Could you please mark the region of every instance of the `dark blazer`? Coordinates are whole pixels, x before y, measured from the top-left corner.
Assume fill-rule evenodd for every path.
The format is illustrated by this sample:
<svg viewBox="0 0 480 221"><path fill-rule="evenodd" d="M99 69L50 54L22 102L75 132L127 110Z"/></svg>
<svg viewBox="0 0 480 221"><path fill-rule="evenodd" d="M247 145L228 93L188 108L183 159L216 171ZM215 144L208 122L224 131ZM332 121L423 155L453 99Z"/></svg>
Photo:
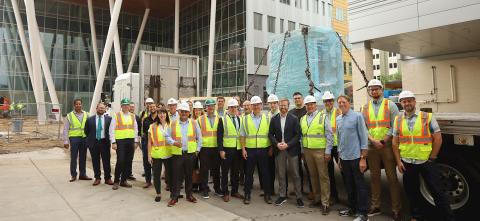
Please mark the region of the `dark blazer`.
<svg viewBox="0 0 480 221"><path fill-rule="evenodd" d="M288 148L286 149L291 156L298 156L301 150L300 147L300 138L301 134L300 130L299 121L297 117L292 114L288 113L285 121L284 138L285 142L288 144ZM276 155L279 151L277 144L282 141L282 137L281 124L280 114L278 114L272 118L270 123L269 132L269 138L271 141L274 148L274 152Z"/></svg>
<svg viewBox="0 0 480 221"><path fill-rule="evenodd" d="M95 115L87 118L86 125L85 123L84 131L87 137L86 141L88 146L92 148L96 140L96 127L97 127L96 123L96 119L97 115ZM104 121L105 138L107 139L107 143L110 144L109 135L109 129L112 118L113 117L107 116L109 115L104 115Z"/></svg>

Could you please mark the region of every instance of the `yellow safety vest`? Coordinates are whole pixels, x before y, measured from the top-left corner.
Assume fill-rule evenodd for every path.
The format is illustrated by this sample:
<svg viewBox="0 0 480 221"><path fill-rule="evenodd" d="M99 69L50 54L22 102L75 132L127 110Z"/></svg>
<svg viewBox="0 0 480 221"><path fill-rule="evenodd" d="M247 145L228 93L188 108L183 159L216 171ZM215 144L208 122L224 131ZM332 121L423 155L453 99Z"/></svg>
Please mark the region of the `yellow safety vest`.
<svg viewBox="0 0 480 221"><path fill-rule="evenodd" d="M188 153L195 153L197 149L197 144L196 135L195 124L193 120L188 120L187 142L187 149ZM182 134L181 132L180 121L178 120L171 123L171 137L176 141L182 141ZM180 147L173 146L172 145L171 150L172 155L182 155L182 148Z"/></svg>
<svg viewBox="0 0 480 221"><path fill-rule="evenodd" d="M239 118L239 122L238 128L236 128L233 122L233 120L228 114L224 116L222 120L224 129L223 146L226 148L236 148L237 150L241 149L240 140L239 138L240 132L241 118Z"/></svg>
<svg viewBox="0 0 480 221"><path fill-rule="evenodd" d="M164 131L160 129L163 125L154 123L150 125L149 133L150 139L152 142L151 157L157 159L164 159L168 158L172 156L171 150L171 146L167 144L164 134Z"/></svg>
<svg viewBox="0 0 480 221"><path fill-rule="evenodd" d="M374 139L378 140L382 140L387 134L391 125L390 113L389 104L390 101L387 99L383 99L378 111L378 115L375 115L375 113L373 105L373 101L369 101L368 104L363 107L362 111L369 133Z"/></svg>
<svg viewBox="0 0 480 221"><path fill-rule="evenodd" d="M244 123L246 139L246 147L249 148L268 148L271 144L271 143L268 137L269 129L270 119L264 114L261 115L261 119L258 130L255 126L255 124L251 115L250 113L249 115L245 115Z"/></svg>
<svg viewBox="0 0 480 221"><path fill-rule="evenodd" d="M325 129L324 125L326 116L323 112L317 112L309 126L307 120L307 115L302 116L300 123L302 132L302 143L305 148L312 149L322 149L326 148L327 141L325 135Z"/></svg>
<svg viewBox="0 0 480 221"><path fill-rule="evenodd" d="M332 112L330 118L330 125L332 130L334 141L334 146L338 146L338 138L336 122L336 118L340 113L340 112L337 108L333 107ZM326 109L323 111L326 116Z"/></svg>
<svg viewBox="0 0 480 221"><path fill-rule="evenodd" d="M134 128L135 118L134 114L129 113L130 117L124 118L124 116L122 112L117 112L115 115L115 119L116 123L115 127L114 134L116 140L127 139L131 139L135 138L135 133Z"/></svg>
<svg viewBox="0 0 480 221"><path fill-rule="evenodd" d="M211 125L207 115L202 115L204 116L199 117L198 122L201 130L202 136L202 147L211 148L217 147L218 146L217 141L217 133L219 117L218 113L215 117L213 126Z"/></svg>
<svg viewBox="0 0 480 221"><path fill-rule="evenodd" d="M81 123L74 113L74 110L67 115L67 119L69 122L69 126L68 137L79 137L83 138L87 136L86 135L84 131L84 129L86 122L88 113L84 111L82 111L83 113L83 118Z"/></svg>
<svg viewBox="0 0 480 221"><path fill-rule="evenodd" d="M409 129L407 121L403 115L396 116L394 125L398 132L399 136L399 144L400 156L403 158L421 160L428 160L432 149L432 145L433 141L429 126L432 118L432 114L424 112L419 112L419 116L417 117L412 131Z"/></svg>

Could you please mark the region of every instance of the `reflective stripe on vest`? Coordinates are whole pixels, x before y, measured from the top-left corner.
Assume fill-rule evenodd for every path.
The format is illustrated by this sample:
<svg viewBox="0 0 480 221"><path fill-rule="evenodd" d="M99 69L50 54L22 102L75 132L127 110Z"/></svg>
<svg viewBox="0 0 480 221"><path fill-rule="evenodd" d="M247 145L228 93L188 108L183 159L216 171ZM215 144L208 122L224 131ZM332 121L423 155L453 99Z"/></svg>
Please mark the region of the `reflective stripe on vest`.
<svg viewBox="0 0 480 221"><path fill-rule="evenodd" d="M304 115L301 119L302 140L302 143L305 148L312 149L322 149L326 148L326 144L325 129L324 124L326 116L323 112L317 112L317 113L309 125L308 126L307 117L309 115Z"/></svg>
<svg viewBox="0 0 480 221"><path fill-rule="evenodd" d="M199 118L198 122L200 125L202 136L202 147L213 148L218 146L217 141L217 131L218 127L219 115L215 116L213 127L210 123L210 121L206 115L204 115L200 117Z"/></svg>
<svg viewBox="0 0 480 221"><path fill-rule="evenodd" d="M122 139L126 139L135 138L134 125L135 120L135 116L133 114L129 113L130 118L125 119L122 112L119 112L115 114L115 118L116 122L114 133L116 141L117 140Z"/></svg>
<svg viewBox="0 0 480 221"><path fill-rule="evenodd" d="M171 156L171 146L167 144L164 134L164 130L158 129L163 126L160 124L157 125L156 123L150 125L149 134L150 132L150 139L152 142L151 153L151 157L157 159L163 159L167 158Z"/></svg>
<svg viewBox="0 0 480 221"><path fill-rule="evenodd" d="M389 100L384 98L382 102L378 111L377 115L375 115L375 111L373 105L373 101L369 101L367 105L364 106L362 111L369 133L374 139L379 140L383 140L386 135L391 127L390 111L389 106Z"/></svg>
<svg viewBox="0 0 480 221"><path fill-rule="evenodd" d="M238 122L239 124L237 128L235 126L232 118L231 118L228 114L223 117L222 121L224 126L224 130L223 145L226 148L236 148L237 150L241 149L241 147L239 137L239 131L241 123L242 122Z"/></svg>
<svg viewBox="0 0 480 221"><path fill-rule="evenodd" d="M255 123L253 121L251 114L247 115L245 115L244 123L246 136L246 147L249 148L268 148L271 144L269 138L268 139L269 127L270 119L264 114L261 115L261 118L260 123L258 129L255 127Z"/></svg>
<svg viewBox="0 0 480 221"><path fill-rule="evenodd" d="M68 137L82 137L82 138L86 137L84 130L87 118L87 112L83 111L82 110L83 116L82 121L81 123L75 114L73 110L72 112L71 112L67 115L67 119L69 122L69 126Z"/></svg>
<svg viewBox="0 0 480 221"><path fill-rule="evenodd" d="M399 144L400 156L403 158L421 160L428 160L429 157L432 150L432 146L433 140L431 135L429 126L431 121L432 115L431 113L419 112L419 116L417 118L413 127L413 131L411 131L408 125L407 119L402 115L397 116L395 120L395 126L398 132L399 136Z"/></svg>
<svg viewBox="0 0 480 221"><path fill-rule="evenodd" d="M187 141L187 149L188 153L195 153L197 149L196 131L194 125L194 121L190 120L188 120ZM182 142L182 135L181 131L180 122L178 121L174 121L171 125L171 136L175 141ZM182 147L171 146L171 151L172 155L182 155Z"/></svg>

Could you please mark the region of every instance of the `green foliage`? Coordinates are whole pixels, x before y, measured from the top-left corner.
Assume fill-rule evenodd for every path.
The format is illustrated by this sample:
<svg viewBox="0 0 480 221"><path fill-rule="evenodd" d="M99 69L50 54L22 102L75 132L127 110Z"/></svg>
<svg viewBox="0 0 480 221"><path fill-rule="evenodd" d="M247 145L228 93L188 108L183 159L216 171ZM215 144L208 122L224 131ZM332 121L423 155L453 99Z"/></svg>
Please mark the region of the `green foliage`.
<svg viewBox="0 0 480 221"><path fill-rule="evenodd" d="M396 81L400 81L402 80L402 76L400 71L395 72L397 73L391 74L384 74L380 75L380 81L381 81L384 86L386 82Z"/></svg>

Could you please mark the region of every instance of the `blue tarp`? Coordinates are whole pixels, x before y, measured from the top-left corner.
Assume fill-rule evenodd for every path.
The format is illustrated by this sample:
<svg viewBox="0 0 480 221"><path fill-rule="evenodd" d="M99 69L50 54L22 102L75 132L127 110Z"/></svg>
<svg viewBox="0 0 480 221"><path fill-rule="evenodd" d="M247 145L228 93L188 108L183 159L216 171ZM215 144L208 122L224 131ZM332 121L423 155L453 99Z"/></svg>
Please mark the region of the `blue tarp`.
<svg viewBox="0 0 480 221"><path fill-rule="evenodd" d="M330 91L336 96L343 94L344 88L342 46L335 31L329 28L317 27L311 27L307 36L307 43L310 66L311 77L314 84L321 92L314 90L314 95L318 101L326 90ZM309 85L305 72L307 66L305 53L304 38L301 30L290 31L290 35L286 40L283 60L280 65L280 69L276 91L275 93L279 98L284 97L291 98L293 93L297 91L301 92L304 96L308 95ZM266 85L267 93L272 94L277 74L284 35L278 35L270 40L269 58L270 60L269 75Z"/></svg>

